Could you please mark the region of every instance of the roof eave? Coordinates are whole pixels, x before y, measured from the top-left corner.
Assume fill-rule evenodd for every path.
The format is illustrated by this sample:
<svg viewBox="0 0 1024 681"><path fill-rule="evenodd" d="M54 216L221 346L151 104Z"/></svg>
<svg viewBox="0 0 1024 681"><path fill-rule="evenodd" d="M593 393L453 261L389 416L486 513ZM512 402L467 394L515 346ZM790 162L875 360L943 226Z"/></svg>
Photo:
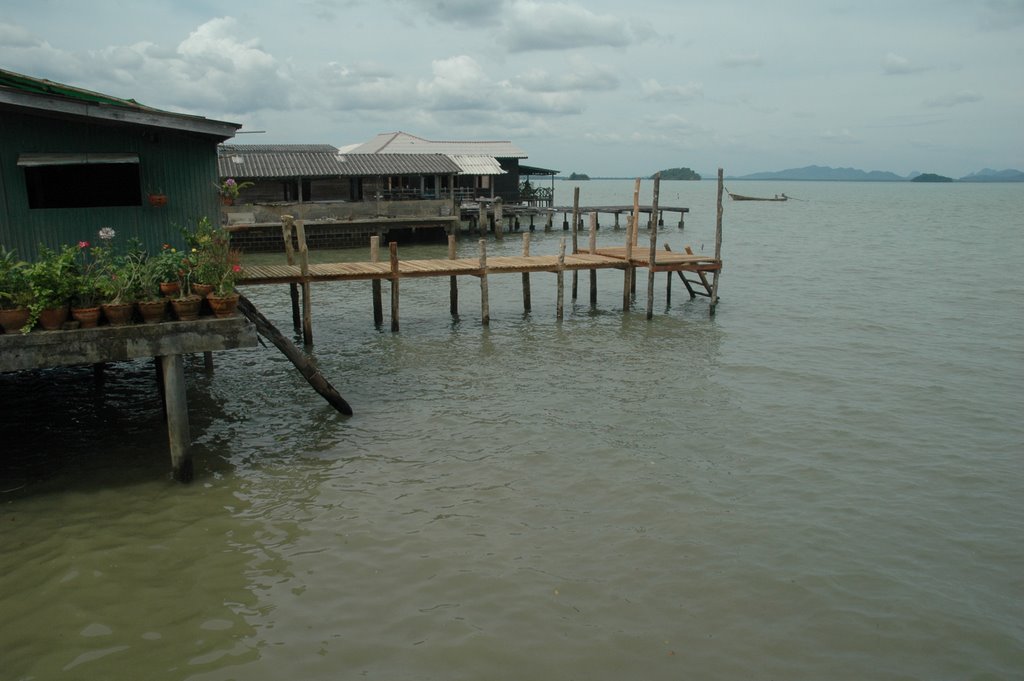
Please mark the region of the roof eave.
<svg viewBox="0 0 1024 681"><path fill-rule="evenodd" d="M89 103L52 96L21 92L0 87L0 104L69 116L105 121L172 129L212 136L222 140L232 138L243 125L228 122L150 109L133 109L111 105Z"/></svg>

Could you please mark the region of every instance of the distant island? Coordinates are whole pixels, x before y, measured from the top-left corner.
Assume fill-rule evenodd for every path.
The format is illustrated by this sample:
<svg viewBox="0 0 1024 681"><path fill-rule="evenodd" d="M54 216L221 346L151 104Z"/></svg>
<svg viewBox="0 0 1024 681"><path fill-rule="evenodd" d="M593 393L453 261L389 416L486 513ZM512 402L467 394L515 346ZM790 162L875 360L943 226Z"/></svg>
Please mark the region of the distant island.
<svg viewBox="0 0 1024 681"><path fill-rule="evenodd" d="M698 181L702 179L700 175L688 167L680 167L661 170L656 173L649 178L653 180L655 176L660 173L661 179L666 180L689 180Z"/></svg>
<svg viewBox="0 0 1024 681"><path fill-rule="evenodd" d="M915 177L911 180L912 182L931 183L939 183L954 182L952 178L931 173L925 173Z"/></svg>
<svg viewBox="0 0 1024 681"><path fill-rule="evenodd" d="M568 180L573 181L579 181L590 180L590 177L586 174L573 172L568 176Z"/></svg>
<svg viewBox="0 0 1024 681"><path fill-rule="evenodd" d="M812 181L868 181L899 182L912 181L923 174L915 172L905 177L888 171L865 171L853 168L836 168L812 165L803 167L770 172L762 172L741 176L732 176L726 179L739 180L789 180ZM987 168L956 180L949 178L945 180L926 179L921 181L1002 182L1024 182L1024 172L1013 169L998 171Z"/></svg>

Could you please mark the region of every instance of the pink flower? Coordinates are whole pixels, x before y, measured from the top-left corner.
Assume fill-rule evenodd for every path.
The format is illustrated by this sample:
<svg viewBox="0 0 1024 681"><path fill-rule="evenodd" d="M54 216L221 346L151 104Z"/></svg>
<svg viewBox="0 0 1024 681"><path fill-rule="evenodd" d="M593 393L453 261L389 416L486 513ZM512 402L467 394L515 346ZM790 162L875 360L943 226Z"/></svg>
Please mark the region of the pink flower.
<svg viewBox="0 0 1024 681"><path fill-rule="evenodd" d="M237 264L236 264L232 266L232 271L236 273L241 272L241 266Z"/></svg>
<svg viewBox="0 0 1024 681"><path fill-rule="evenodd" d="M90 245L88 241L79 241L78 244L78 248L80 249L84 249L89 247Z"/></svg>
<svg viewBox="0 0 1024 681"><path fill-rule="evenodd" d="M228 178L225 182L226 185L230 186L234 186L237 182L232 178Z"/></svg>

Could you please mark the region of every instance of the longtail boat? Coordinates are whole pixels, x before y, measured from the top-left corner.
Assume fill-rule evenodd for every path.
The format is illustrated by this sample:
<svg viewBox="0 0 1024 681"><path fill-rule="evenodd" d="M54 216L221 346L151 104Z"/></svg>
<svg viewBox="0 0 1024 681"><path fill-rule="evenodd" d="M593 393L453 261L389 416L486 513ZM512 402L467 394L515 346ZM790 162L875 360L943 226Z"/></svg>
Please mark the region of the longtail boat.
<svg viewBox="0 0 1024 681"><path fill-rule="evenodd" d="M725 191L733 200L740 201L786 201L790 198L784 193L775 195L773 198L763 197L756 197L734 194L725 189Z"/></svg>

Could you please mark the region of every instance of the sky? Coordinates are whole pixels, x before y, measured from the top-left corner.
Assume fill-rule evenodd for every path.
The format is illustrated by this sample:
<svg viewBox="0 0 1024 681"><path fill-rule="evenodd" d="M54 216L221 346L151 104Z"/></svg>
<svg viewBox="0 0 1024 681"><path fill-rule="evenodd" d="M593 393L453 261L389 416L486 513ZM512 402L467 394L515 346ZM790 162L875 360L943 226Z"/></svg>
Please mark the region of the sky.
<svg viewBox="0 0 1024 681"><path fill-rule="evenodd" d="M401 131L431 140L508 140L528 153L526 164L594 176L645 177L662 168L688 167L707 177L723 167L727 176L815 165L908 173L932 172L957 178L987 167L1024 169L1024 0L631 0L294 0L290 2L169 0L0 0L0 68L138 101L149 106L243 124L237 144L356 144L383 132Z"/></svg>

